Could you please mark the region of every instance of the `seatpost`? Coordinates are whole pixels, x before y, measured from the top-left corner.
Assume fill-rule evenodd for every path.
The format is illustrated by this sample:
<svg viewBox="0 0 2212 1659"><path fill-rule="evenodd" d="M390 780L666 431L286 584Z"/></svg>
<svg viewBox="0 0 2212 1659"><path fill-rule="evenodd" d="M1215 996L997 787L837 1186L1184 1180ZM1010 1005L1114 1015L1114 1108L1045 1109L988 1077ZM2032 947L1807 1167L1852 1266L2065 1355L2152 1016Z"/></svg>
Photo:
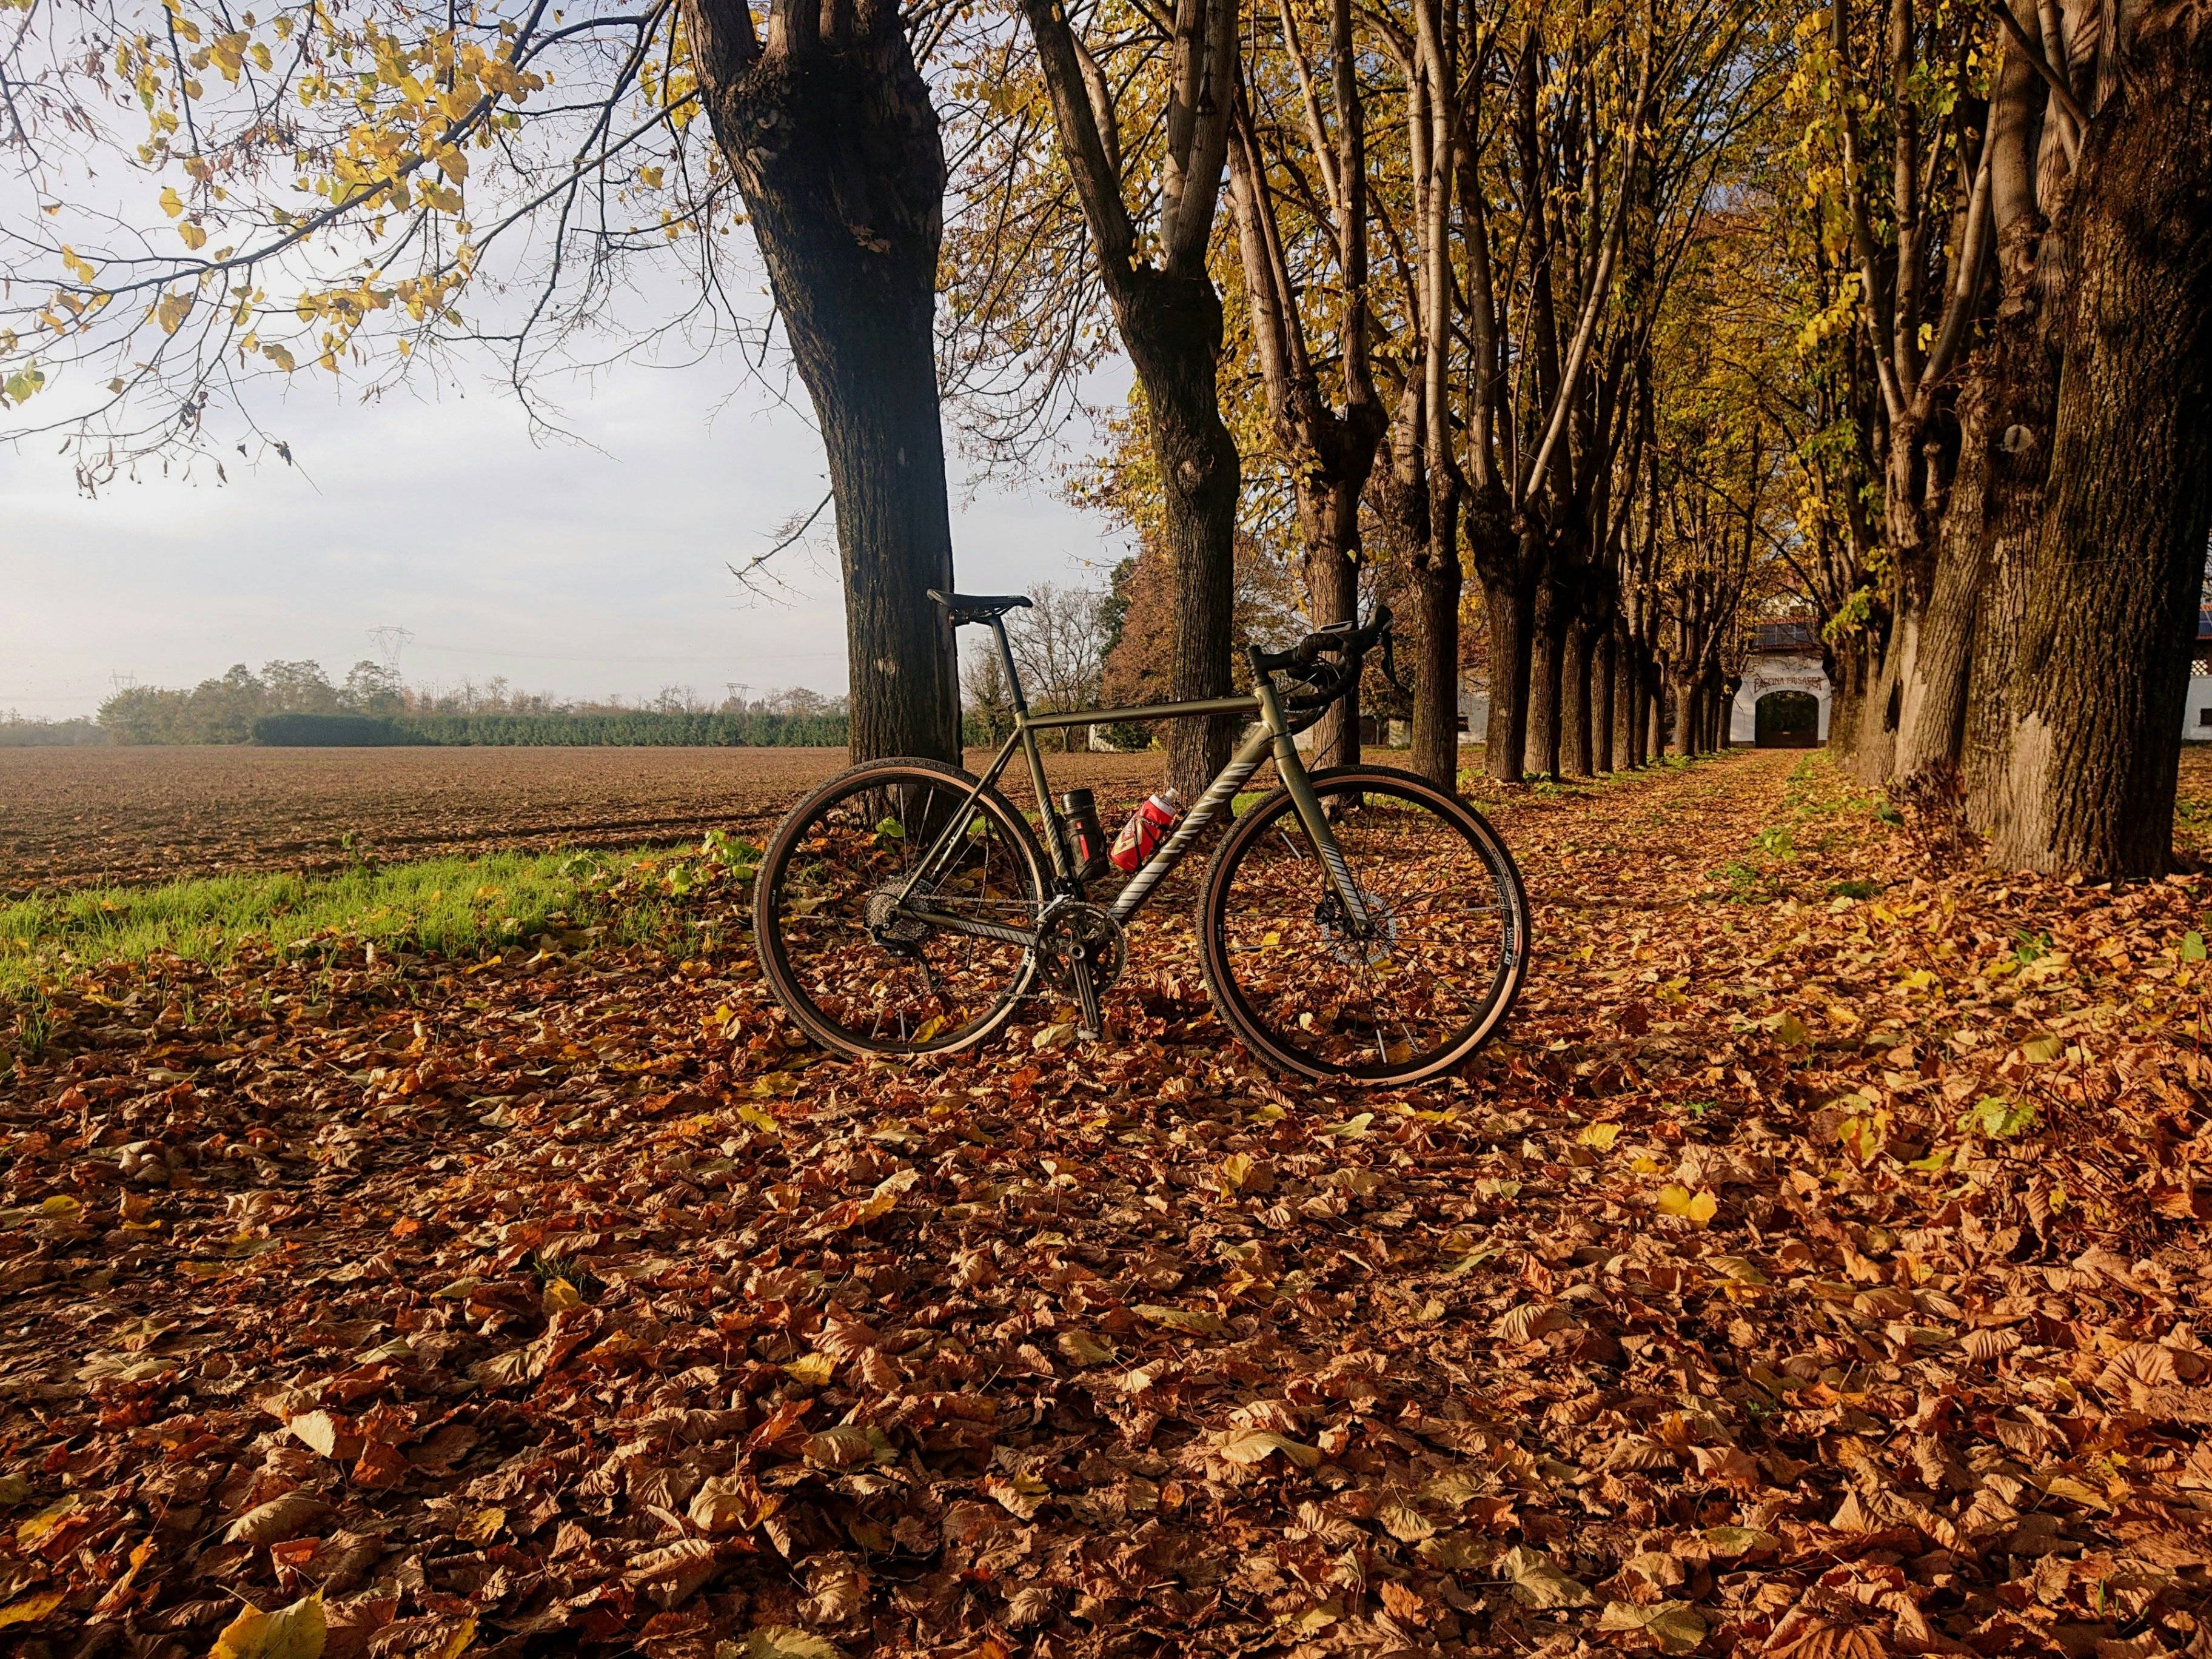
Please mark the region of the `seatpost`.
<svg viewBox="0 0 2212 1659"><path fill-rule="evenodd" d="M988 623L994 635L1006 678L1012 704L1018 716L1025 720L1029 712L1002 617L994 617Z"/></svg>

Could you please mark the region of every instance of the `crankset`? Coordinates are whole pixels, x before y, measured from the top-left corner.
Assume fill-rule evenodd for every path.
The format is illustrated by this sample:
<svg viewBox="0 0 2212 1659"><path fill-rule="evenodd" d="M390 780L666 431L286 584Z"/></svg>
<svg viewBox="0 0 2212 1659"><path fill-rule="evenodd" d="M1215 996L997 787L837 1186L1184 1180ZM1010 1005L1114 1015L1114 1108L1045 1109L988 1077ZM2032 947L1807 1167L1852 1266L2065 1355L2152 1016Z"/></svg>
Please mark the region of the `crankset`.
<svg viewBox="0 0 2212 1659"><path fill-rule="evenodd" d="M1042 974L1048 985L1076 999L1082 1016L1084 1035L1095 1039L1103 1033L1099 998L1118 978L1127 963L1127 939L1120 922L1103 908L1070 901L1048 910L1038 921L1036 949Z"/></svg>

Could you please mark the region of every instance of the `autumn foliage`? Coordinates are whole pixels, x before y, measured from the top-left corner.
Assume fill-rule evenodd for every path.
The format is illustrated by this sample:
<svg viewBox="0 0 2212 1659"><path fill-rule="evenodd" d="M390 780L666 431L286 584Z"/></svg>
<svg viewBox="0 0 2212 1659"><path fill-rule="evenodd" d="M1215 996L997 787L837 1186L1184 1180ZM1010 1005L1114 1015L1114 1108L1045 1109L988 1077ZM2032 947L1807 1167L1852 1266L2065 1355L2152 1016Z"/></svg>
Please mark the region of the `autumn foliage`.
<svg viewBox="0 0 2212 1659"><path fill-rule="evenodd" d="M743 865L653 897L727 931L692 960L559 933L473 962L323 940L301 952L82 972L19 1012L1 1105L11 1156L0 1252L0 1490L11 1529L0 1615L14 1651L438 1653L692 1655L1500 1652L2145 1654L2187 1646L2199 1630L2207 1357L2195 1333L2207 1066L2197 1052L2205 951L2194 878L2117 890L1947 868L1816 757L1765 754L1514 800L1499 810L1539 901L1539 962L1510 1038L1449 1083L1377 1100L1285 1085L1221 1040L1176 921L1141 933L1106 1044L1078 1047L1043 1007L1012 1041L940 1066L848 1067L795 1042L743 948Z"/></svg>

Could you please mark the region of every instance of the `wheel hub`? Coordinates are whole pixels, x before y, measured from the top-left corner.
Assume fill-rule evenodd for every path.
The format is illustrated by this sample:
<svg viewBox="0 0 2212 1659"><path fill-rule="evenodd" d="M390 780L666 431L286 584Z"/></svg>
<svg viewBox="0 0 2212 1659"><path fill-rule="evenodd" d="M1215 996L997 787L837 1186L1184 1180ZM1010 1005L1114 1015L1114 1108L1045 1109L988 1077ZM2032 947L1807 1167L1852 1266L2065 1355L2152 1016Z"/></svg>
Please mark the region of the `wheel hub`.
<svg viewBox="0 0 2212 1659"><path fill-rule="evenodd" d="M872 939L878 945L903 953L910 953L931 932L928 924L901 909L901 902L906 884L902 878L878 888L870 895L866 906L866 927ZM927 888L917 887L911 897L920 899L927 896Z"/></svg>
<svg viewBox="0 0 2212 1659"><path fill-rule="evenodd" d="M1316 908L1315 919L1332 955L1340 962L1354 966L1374 965L1389 960L1393 956L1399 927L1390 908L1378 895L1361 888L1358 897L1368 915L1365 927L1353 925L1334 892L1326 896Z"/></svg>

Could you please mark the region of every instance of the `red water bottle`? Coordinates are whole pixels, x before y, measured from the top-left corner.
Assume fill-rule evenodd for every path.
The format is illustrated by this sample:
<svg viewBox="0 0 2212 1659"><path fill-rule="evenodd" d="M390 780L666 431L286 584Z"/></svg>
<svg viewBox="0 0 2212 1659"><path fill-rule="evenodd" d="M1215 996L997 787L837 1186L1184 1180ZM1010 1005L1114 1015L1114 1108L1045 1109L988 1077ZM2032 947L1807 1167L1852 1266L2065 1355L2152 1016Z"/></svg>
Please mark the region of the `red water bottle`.
<svg viewBox="0 0 2212 1659"><path fill-rule="evenodd" d="M1177 791L1169 788L1152 796L1138 808L1118 834L1109 854L1114 866L1125 874L1134 872L1153 855L1183 814L1183 802Z"/></svg>

